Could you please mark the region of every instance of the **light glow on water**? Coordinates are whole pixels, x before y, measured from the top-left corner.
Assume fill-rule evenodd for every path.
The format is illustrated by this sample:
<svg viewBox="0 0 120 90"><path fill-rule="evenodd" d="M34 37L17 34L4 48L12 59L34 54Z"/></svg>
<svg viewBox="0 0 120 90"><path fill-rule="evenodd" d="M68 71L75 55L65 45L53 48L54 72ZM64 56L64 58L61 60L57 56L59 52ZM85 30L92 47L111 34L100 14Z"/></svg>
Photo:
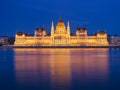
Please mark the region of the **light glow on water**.
<svg viewBox="0 0 120 90"><path fill-rule="evenodd" d="M14 49L14 59L15 73L16 79L18 84L22 85L26 85L31 86L29 85L35 86L39 86L43 88L45 88L44 84L49 86L47 87L55 90L69 90L71 87L75 88L75 86L78 85L83 85L83 86L90 83L99 83L104 84L107 82L109 70L108 69L108 49ZM75 84L77 85L72 85L74 83L77 83Z"/></svg>

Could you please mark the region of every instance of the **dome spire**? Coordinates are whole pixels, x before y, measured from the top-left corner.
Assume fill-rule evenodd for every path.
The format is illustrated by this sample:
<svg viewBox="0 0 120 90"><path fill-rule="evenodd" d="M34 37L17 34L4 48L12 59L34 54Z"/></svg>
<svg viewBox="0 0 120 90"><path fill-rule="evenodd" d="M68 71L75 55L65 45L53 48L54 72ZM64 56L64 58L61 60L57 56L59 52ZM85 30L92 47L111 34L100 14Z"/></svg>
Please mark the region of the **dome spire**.
<svg viewBox="0 0 120 90"><path fill-rule="evenodd" d="M62 17L60 17L59 22L63 22Z"/></svg>
<svg viewBox="0 0 120 90"><path fill-rule="evenodd" d="M63 21L61 16L57 24L57 26L65 26L64 22Z"/></svg>

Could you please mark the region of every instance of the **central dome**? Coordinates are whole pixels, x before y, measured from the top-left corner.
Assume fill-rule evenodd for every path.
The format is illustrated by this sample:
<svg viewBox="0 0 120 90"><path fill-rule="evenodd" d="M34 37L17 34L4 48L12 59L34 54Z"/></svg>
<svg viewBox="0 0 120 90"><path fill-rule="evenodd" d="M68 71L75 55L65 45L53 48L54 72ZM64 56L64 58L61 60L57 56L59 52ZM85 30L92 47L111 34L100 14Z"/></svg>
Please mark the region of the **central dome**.
<svg viewBox="0 0 120 90"><path fill-rule="evenodd" d="M62 18L60 18L57 24L57 26L65 26L64 22L63 22Z"/></svg>
<svg viewBox="0 0 120 90"><path fill-rule="evenodd" d="M63 18L60 18L56 26L56 30L55 33L58 34L66 34L67 33L65 24L64 23L62 19Z"/></svg>

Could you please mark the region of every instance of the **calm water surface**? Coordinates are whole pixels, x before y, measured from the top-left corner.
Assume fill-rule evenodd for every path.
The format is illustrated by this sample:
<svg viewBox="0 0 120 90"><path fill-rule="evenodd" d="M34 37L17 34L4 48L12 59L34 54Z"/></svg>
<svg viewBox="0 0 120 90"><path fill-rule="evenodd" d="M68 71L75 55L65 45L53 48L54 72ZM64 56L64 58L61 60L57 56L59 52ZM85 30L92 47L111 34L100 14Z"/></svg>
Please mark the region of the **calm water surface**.
<svg viewBox="0 0 120 90"><path fill-rule="evenodd" d="M51 90L114 90L120 90L120 49L0 49L0 90Z"/></svg>

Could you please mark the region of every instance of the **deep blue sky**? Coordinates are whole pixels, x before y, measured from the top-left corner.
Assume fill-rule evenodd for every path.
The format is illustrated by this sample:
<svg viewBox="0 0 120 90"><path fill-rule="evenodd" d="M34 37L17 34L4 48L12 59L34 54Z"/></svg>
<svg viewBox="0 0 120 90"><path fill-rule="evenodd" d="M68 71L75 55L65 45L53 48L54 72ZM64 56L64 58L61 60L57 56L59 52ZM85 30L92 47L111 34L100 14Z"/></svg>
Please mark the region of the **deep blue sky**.
<svg viewBox="0 0 120 90"><path fill-rule="evenodd" d="M106 29L107 33L109 34L120 35L120 28L119 30L120 22L120 0L1 0L0 3L0 36L14 36L14 34L18 31L24 31L24 32L33 34L36 27L41 27L44 25L47 29L47 33L51 32L50 31L52 19L53 20L55 24L56 26L56 24L61 16L62 16L63 20L65 23L66 25L68 20L70 21L71 29L72 32L75 32L77 26L81 27L83 23L87 25L88 33L94 33L98 31L102 30L102 31Z"/></svg>

